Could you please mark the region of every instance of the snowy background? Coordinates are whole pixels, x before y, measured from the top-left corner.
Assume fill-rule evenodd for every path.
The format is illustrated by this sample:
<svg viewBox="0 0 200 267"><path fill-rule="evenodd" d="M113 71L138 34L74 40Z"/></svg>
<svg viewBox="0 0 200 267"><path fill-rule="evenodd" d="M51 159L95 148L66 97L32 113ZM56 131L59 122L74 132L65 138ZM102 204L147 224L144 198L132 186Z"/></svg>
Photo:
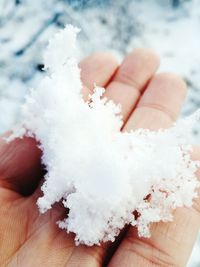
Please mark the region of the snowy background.
<svg viewBox="0 0 200 267"><path fill-rule="evenodd" d="M59 28L67 23L71 23L81 28L80 41L82 57L94 51L111 51L120 58L135 47L150 47L157 51L162 59L161 70L168 71L173 71L183 76L189 87L189 94L183 109L183 115L190 114L200 106L200 0L194 0L117 0L113 1L109 0L79 0L33 0L0 0L0 132L6 131L20 118L19 108L27 89L34 86L43 74L42 69L43 65L41 53L49 37ZM188 267L200 267L200 246L196 245ZM196 125L194 132L195 138L200 142L200 125Z"/></svg>

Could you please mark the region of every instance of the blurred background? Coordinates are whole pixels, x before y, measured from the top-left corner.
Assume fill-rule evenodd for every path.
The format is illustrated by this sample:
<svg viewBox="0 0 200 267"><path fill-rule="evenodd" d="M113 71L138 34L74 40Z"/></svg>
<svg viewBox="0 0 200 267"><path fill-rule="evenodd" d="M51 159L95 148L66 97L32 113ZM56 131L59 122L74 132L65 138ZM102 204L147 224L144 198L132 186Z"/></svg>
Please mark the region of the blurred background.
<svg viewBox="0 0 200 267"><path fill-rule="evenodd" d="M42 52L49 38L57 29L62 28L65 24L70 23L83 29L79 36L81 53L80 58L96 51L111 51L120 59L128 52L137 47L148 47L153 49L161 56L162 62L160 70L165 71L173 71L183 76L189 86L189 93L182 112L182 116L190 114L200 107L200 0L95 0L22 0L0 0L0 133L4 132L20 119L19 109L28 88L34 87L43 74ZM195 247L188 267L200 267L200 237ZM194 127L194 138L200 142L200 123Z"/></svg>

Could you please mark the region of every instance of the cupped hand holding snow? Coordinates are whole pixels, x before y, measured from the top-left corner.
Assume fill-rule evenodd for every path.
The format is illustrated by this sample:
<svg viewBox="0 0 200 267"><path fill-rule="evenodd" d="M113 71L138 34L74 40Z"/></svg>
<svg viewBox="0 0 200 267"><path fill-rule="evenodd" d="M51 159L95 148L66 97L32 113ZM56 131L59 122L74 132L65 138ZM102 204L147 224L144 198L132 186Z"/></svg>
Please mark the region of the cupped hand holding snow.
<svg viewBox="0 0 200 267"><path fill-rule="evenodd" d="M140 236L150 237L149 224L153 222L172 220L172 209L183 206L191 206L193 198L197 196L196 190L199 185L195 173L200 163L191 159L190 131L197 118L197 114L180 122L172 128L155 132L142 129L126 133L120 131L123 122L120 113L120 107L102 97L105 89L96 87L88 102L84 102L81 93L82 85L80 77L80 70L75 56L77 52L76 37L79 30L70 25L68 25L51 39L44 55L45 67L47 71L47 76L41 80L36 90L31 90L22 109L22 123L15 131L11 138L27 136L33 136L40 142L40 147L43 152L42 161L46 168L45 182L42 186L43 196L39 198L37 203L41 213L46 212L56 202L61 201L66 208L66 218L58 223L59 227L76 234L75 240L77 244L82 243L88 245L98 244L109 240L113 241L125 224L130 224L137 227ZM137 218L132 212L137 211Z"/></svg>

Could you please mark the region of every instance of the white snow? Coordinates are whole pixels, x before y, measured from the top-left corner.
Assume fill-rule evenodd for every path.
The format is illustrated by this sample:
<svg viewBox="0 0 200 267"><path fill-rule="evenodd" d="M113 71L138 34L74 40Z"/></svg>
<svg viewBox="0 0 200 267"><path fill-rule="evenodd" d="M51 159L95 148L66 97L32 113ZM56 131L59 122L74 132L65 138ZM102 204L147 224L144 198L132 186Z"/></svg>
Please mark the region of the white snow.
<svg viewBox="0 0 200 267"><path fill-rule="evenodd" d="M200 21L199 17L200 13L199 0L182 1L178 8L172 8L170 4L171 0L151 0L147 1L143 0L139 0L110 1L112 5L106 5L104 9L98 6L86 9L73 10L66 1L48 0L23 0L20 5L15 6L13 1L2 0L0 3L0 45L1 52L0 57L0 80L0 133L10 129L14 123L20 119L19 110L26 91L28 87L32 87L37 85L41 75L34 67L39 63L43 63L41 59L41 52L48 39L60 24L72 23L76 25L80 25L83 30L81 38L82 56L97 51L110 50L121 57L128 51L138 46L150 47L157 51L161 55L162 70L173 71L182 75L187 82L189 87L189 94L183 110L184 115L190 114L195 110L200 107L200 95L199 91L200 77L199 73L200 57L198 50L200 46ZM44 29L38 37L26 51L22 56L15 57L15 52L19 50L32 40L33 36L42 29ZM188 266L193 267L200 266L200 258L198 252L200 247L196 246ZM54 17L55 13L60 13L59 24L50 22L43 28L43 25ZM199 128L200 123L195 125L195 136L198 143L200 139Z"/></svg>
<svg viewBox="0 0 200 267"><path fill-rule="evenodd" d="M140 236L150 237L149 224L153 222L173 220L172 210L181 206L191 206L193 198L197 196L196 190L199 186L195 173L200 163L193 161L190 156L192 152L192 146L190 146L192 125L197 122L198 113L187 119L181 121L172 128L153 132L143 129L139 129L126 134L120 131L123 122L120 113L120 107L102 97L105 90L96 86L93 93L88 101L84 102L81 92L82 86L78 64L77 55L76 35L79 30L68 24L64 30L60 30L50 41L44 55L45 68L47 72L46 76L41 80L37 88L30 90L22 109L22 120L12 138L25 135L34 136L40 143L40 147L43 152L42 160L47 170L44 183L42 187L43 195L37 202L40 210L43 213L50 209L55 202L62 201L63 205L70 210L65 219L57 224L62 228L75 233L75 240L77 244L82 243L88 245L98 244L109 240L113 241L125 224L131 224L137 226ZM137 218L132 214L136 210L141 215ZM145 198L150 195L149 199Z"/></svg>

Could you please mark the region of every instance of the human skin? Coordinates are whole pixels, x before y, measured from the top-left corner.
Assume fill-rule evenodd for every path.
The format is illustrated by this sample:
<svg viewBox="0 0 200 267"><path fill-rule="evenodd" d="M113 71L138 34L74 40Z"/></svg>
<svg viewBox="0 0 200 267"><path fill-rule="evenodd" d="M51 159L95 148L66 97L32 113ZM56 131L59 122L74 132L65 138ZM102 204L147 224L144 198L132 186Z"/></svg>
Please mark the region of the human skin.
<svg viewBox="0 0 200 267"><path fill-rule="evenodd" d="M43 181L44 172L40 163L41 152L38 148L35 140L30 138L18 139L8 144L1 137L0 142L0 267L36 267L40 266L47 267L98 267L102 266L115 267L149 267L153 266L172 267L181 267L186 265L197 235L200 225L200 200L196 199L192 208L180 208L175 211L173 223L156 223L151 226L151 239L139 238L135 227L128 227L114 244L108 243L97 246L87 247L83 245L75 246L73 234L68 234L56 226L56 221L62 218L67 213L59 203L51 210L40 216L36 202L37 198L41 195L40 186ZM98 53L87 58L79 64L82 70L83 94L85 100L93 89L94 82L98 85L106 88L105 96L115 102L121 104L124 123L122 131L140 128L156 129L169 127L173 124L177 117L186 94L186 86L183 80L175 74L169 73L156 74L159 64L159 59L152 51L144 49L136 49L126 57L120 66L114 57L108 53ZM192 157L196 160L200 160L200 148L195 147ZM197 174L200 179L200 171Z"/></svg>

